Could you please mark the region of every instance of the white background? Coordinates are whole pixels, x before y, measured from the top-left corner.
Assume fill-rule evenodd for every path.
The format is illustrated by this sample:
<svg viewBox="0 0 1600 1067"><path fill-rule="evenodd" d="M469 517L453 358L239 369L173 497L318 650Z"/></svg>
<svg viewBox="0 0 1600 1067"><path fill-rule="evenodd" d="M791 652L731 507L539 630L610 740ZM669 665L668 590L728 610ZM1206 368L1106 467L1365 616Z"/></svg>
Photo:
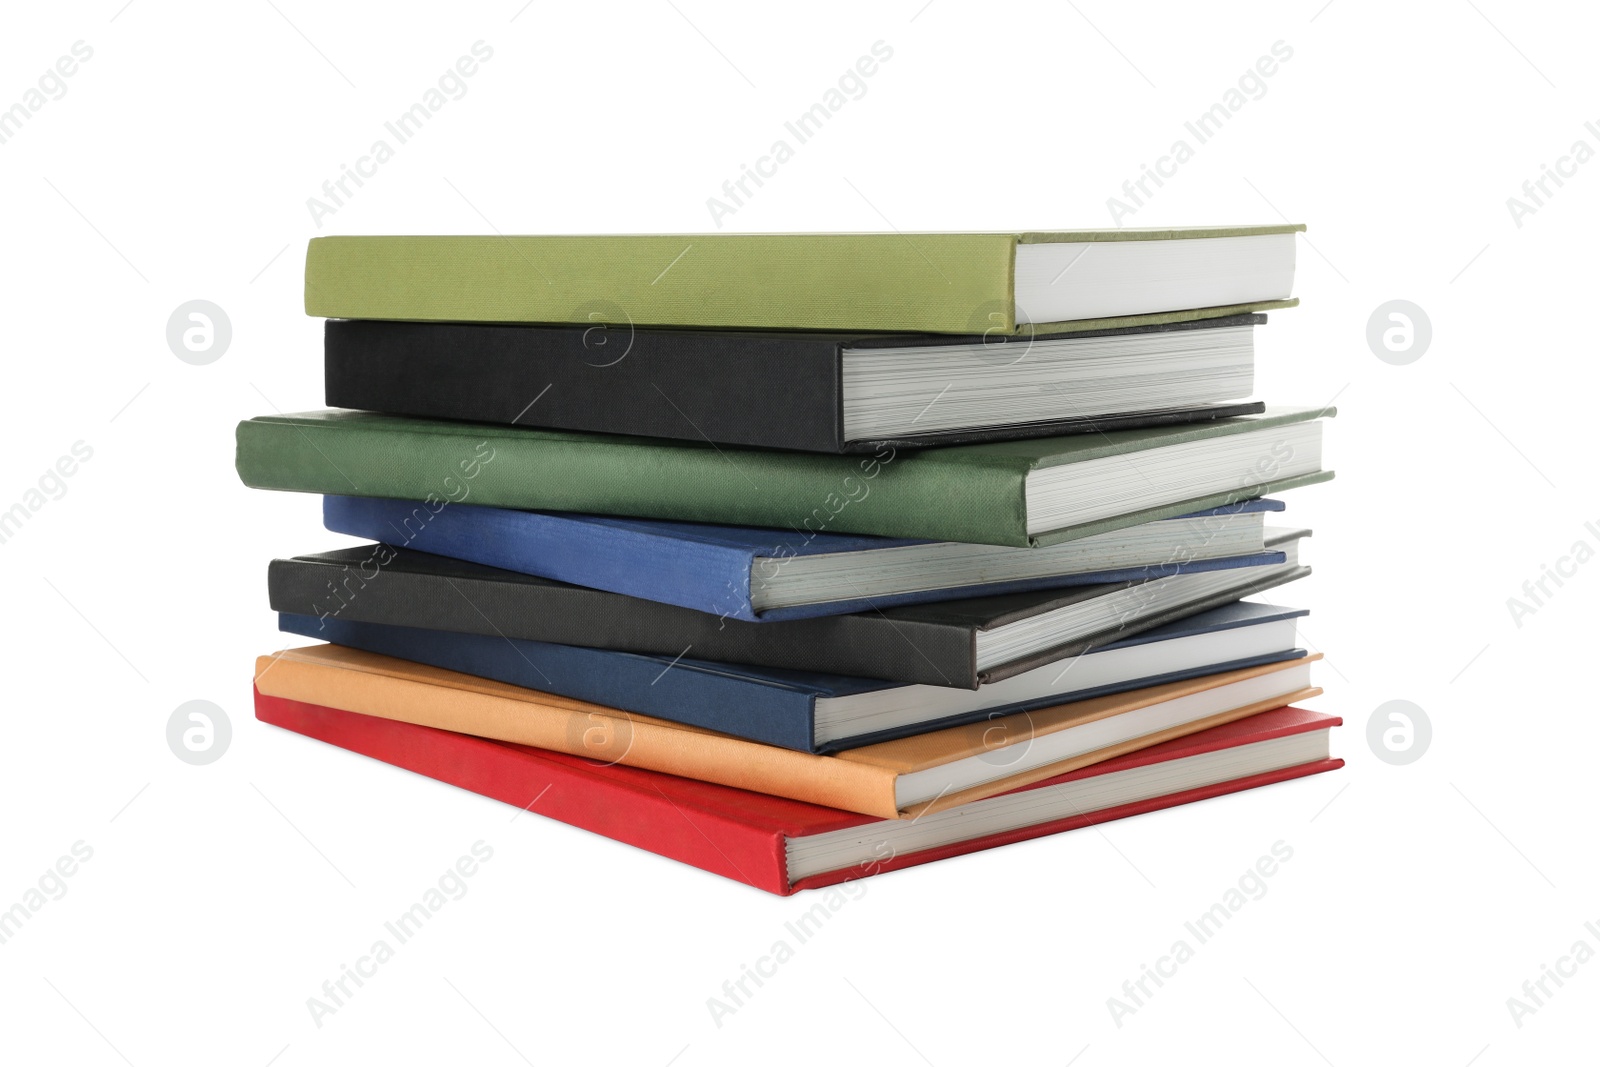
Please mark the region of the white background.
<svg viewBox="0 0 1600 1067"><path fill-rule="evenodd" d="M12 104L79 39L94 55L0 152L6 416L0 510L18 501L80 439L94 454L0 551L7 639L0 909L18 901L80 839L94 855L0 952L0 1055L10 1062L295 1064L369 1062L1022 1062L1520 1063L1591 1058L1600 963L1587 964L1518 1028L1505 1002L1600 920L1591 777L1597 738L1591 671L1600 564L1586 564L1518 627L1505 603L1600 521L1593 481L1593 254L1600 162L1584 166L1518 227L1505 202L1582 137L1597 149L1592 11L1508 2L980 5L943 0L791 8L675 0L630 5L198 3L101 1L13 7L0 42L0 108ZM1278 403L1338 403L1328 454L1339 480L1291 494L1290 520L1313 528L1314 577L1276 596L1314 608L1303 633L1317 650L1343 772L873 879L740 1010L714 1024L706 1001L782 938L815 897L776 898L256 723L248 703L253 657L282 646L264 595L269 558L333 547L312 497L249 492L232 474L232 430L241 417L320 407L320 324L300 312L303 246L315 233L703 231L714 226L705 203L881 39L894 57L724 225L737 230L1011 229L1110 225L1107 203L1281 39L1294 54L1126 225L1306 221L1294 309L1260 332L1259 397ZM495 855L431 924L319 1028L305 1004L480 838ZM305 204L480 39L494 58L319 231ZM1106 1005L1280 839L1294 857L1153 999L1116 1025ZM1389 699L1414 700L1433 721L1432 748L1409 767L1380 763L1364 741L1368 715ZM217 302L232 318L232 347L209 367L180 363L164 340L168 314L195 297ZM163 736L169 714L191 698L216 701L233 722L231 749L204 768L174 759ZM1413 365L1381 363L1364 339L1372 309L1400 297L1426 309L1434 339Z"/></svg>

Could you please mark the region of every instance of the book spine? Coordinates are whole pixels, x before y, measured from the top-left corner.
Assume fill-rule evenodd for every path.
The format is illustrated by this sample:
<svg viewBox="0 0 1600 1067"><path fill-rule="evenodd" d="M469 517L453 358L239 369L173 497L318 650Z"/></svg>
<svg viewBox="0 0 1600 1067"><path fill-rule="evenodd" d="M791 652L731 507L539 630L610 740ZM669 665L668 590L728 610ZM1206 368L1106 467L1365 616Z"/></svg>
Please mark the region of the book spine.
<svg viewBox="0 0 1600 1067"><path fill-rule="evenodd" d="M620 324L715 328L903 331L971 334L991 325L1009 331L1016 327L1011 278L1017 237L1008 233L790 235L730 234L622 236L412 236L320 237L308 242L304 304L309 315L332 318L454 322Z"/></svg>
<svg viewBox="0 0 1600 1067"><path fill-rule="evenodd" d="M419 501L332 496L324 497L324 524L328 529L423 552L684 607L724 617L756 621L750 597L751 552L733 547L671 537L568 517L458 504L431 506Z"/></svg>
<svg viewBox="0 0 1600 1067"><path fill-rule="evenodd" d="M782 835L677 802L659 788L638 788L592 773L582 766L460 734L415 727L385 719L349 714L307 703L264 695L255 691L256 717L261 721L450 784L502 802L776 894L789 894Z"/></svg>
<svg viewBox="0 0 1600 1067"><path fill-rule="evenodd" d="M590 648L481 635L465 634L281 613L281 631L707 729L800 751L815 751L811 694L766 684L733 675L675 666L665 657L647 656Z"/></svg>
<svg viewBox="0 0 1600 1067"><path fill-rule="evenodd" d="M399 662L376 657L375 670L353 668L333 659L313 659L289 650L257 659L256 687L263 693L343 710L584 757L886 818L897 817L894 770L762 745L705 731L693 731L616 710L433 672L417 667L404 674L392 670Z"/></svg>
<svg viewBox="0 0 1600 1067"><path fill-rule="evenodd" d="M806 533L834 532L1026 547L1025 464L1000 456L976 462L929 452L887 452L866 456L829 456L761 450L734 450L599 435L552 439L545 431L404 420L354 413L339 418L262 417L239 424L235 468L250 487L335 495L370 496L778 528Z"/></svg>
<svg viewBox="0 0 1600 1067"><path fill-rule="evenodd" d="M832 453L842 448L840 349L837 340L805 334L643 330L625 323L556 327L331 320L325 324L325 403L334 407L438 418Z"/></svg>

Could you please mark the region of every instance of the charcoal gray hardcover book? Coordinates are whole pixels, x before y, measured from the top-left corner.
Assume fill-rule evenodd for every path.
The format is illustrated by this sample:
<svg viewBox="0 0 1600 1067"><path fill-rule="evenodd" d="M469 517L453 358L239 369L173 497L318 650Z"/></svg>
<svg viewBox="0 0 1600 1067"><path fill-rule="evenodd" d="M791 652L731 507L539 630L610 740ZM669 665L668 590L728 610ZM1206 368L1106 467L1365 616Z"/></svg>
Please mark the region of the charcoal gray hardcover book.
<svg viewBox="0 0 1600 1067"><path fill-rule="evenodd" d="M1267 546L1286 555L1282 563L1102 585L1044 590L899 607L837 616L757 623L378 544L272 561L268 570L271 609L283 613L573 645L972 689L1252 595L1311 573L1297 561L1302 530L1272 530Z"/></svg>
<svg viewBox="0 0 1600 1067"><path fill-rule="evenodd" d="M968 336L662 329L597 324L590 327L329 320L325 325L325 401L329 406L414 416L833 453L962 444L1175 424L1260 413L1264 407L1246 399L1253 390L1253 331L1267 316L1257 314L1148 326L1072 333Z"/></svg>

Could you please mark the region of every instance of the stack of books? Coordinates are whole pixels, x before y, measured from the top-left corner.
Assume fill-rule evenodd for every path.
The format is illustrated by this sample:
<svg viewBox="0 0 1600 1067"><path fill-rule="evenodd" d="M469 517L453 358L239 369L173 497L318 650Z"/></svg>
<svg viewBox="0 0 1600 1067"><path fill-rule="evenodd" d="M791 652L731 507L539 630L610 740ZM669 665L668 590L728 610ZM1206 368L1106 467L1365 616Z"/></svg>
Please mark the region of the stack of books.
<svg viewBox="0 0 1600 1067"><path fill-rule="evenodd" d="M306 310L325 319L326 411L257 417L238 426L237 472L250 487L323 494L326 528L371 543L271 561L269 597L284 632L322 642L261 657L254 678L259 719L780 894L816 887L1337 768L1328 737L1339 718L1291 706L1319 693L1295 631L1303 610L1246 599L1304 576L1301 529L1282 526L1283 492L1332 478L1321 462L1325 410L1252 402L1255 329L1291 299L1297 226L1106 232L535 237L329 237L310 242Z"/></svg>

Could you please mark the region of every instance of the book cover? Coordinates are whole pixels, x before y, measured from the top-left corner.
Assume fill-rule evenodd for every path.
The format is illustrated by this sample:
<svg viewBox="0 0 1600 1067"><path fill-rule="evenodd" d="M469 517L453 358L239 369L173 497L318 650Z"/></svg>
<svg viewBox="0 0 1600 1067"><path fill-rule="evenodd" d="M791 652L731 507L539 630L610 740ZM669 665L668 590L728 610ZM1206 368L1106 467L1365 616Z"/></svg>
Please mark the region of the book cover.
<svg viewBox="0 0 1600 1067"><path fill-rule="evenodd" d="M329 618L645 653L971 689L1248 597L1309 574L1310 567L1279 565L1222 572L1197 577L1239 579L1216 590L1205 588L1169 607L1150 602L1140 593L1098 632L992 664L979 663L978 634L1014 620L1030 618L1153 583L1134 583L1035 591L771 623L755 623L379 544L271 561L268 570L269 603L273 611ZM1155 580L1189 582L1194 575Z"/></svg>
<svg viewBox="0 0 1600 1067"><path fill-rule="evenodd" d="M986 546L970 549L972 562L960 573L993 574L1001 557L1021 554L1032 567L1045 568L1052 554L1066 560L1055 572L1022 579L949 585L899 593L869 595L852 581L848 598L784 606L757 607L757 593L797 557L834 556L842 566L853 557L875 552L886 566L896 558L893 550L929 542L832 534L805 535L785 530L496 508L465 504L442 506L384 498L325 496L324 525L332 531L480 564L698 610L728 618L768 622L841 614L902 605L1042 589L1148 580L1172 575L1282 563L1285 556L1258 543L1246 555L1214 551L1218 528L1203 521L1221 516L1282 511L1281 501L1253 500L1156 523L1176 540L1147 550L1147 558L1107 567L1072 566L1072 550L1107 541L1104 551L1116 555L1117 533L1046 548L1010 549ZM950 562L943 573L957 573Z"/></svg>
<svg viewBox="0 0 1600 1067"><path fill-rule="evenodd" d="M1153 230L1132 228L1057 232L618 235L568 236L331 236L311 239L306 257L305 302L307 314L328 318L517 323L631 322L640 325L724 328L870 330L968 334L1018 329L1014 302L1019 245L1183 241L1292 234L1303 224ZM1290 306L1288 286L1274 282L1267 292L1150 307L1106 320L1077 320L1086 328L1133 325Z"/></svg>
<svg viewBox="0 0 1600 1067"><path fill-rule="evenodd" d="M790 529L806 534L844 533L1022 547L1052 544L1267 495L1332 478L1328 470L1283 477L1281 462L1263 460L1227 479L1232 488L1195 495L1182 482L1163 488L1164 501L1065 527L1029 532L1029 477L1081 463L1125 456L1131 465L1166 448L1216 442L1235 434L1256 433L1265 449L1282 434L1334 413L1333 408L1294 408L1191 425L907 451L890 450L865 457L722 448L711 444L447 422L359 412L329 411L257 417L238 425L236 467L243 483L254 488L428 501L431 507L454 503Z"/></svg>
<svg viewBox="0 0 1600 1067"><path fill-rule="evenodd" d="M1195 638L1298 618L1306 611L1245 602L1205 612L1080 655L1066 672L1051 664L1034 669L1051 675L1041 695L1027 674L970 690L920 685L907 686L875 679L707 661L684 656L650 655L481 635L288 614L280 614L280 629L284 632L589 702L796 750L825 753L1006 714L1302 657L1291 639L1274 648L1254 648L1243 658L1218 658L1204 653ZM892 728L859 727L855 732L825 735L818 729L819 705L891 691L899 704L916 704L924 710L917 722ZM1163 645L1159 670L1126 665L1135 649Z"/></svg>
<svg viewBox="0 0 1600 1067"><path fill-rule="evenodd" d="M875 824L869 817L661 773L363 715L264 694L255 691L256 717L265 722L589 831L771 893L784 895L970 853L1339 768L1343 760L1328 758L1240 778L1233 777L1108 808L928 848L894 850L867 863L798 879L789 877L788 843L811 836ZM1286 706L1029 786L1021 792L1048 790L1069 782L1337 726L1341 719Z"/></svg>
<svg viewBox="0 0 1600 1067"><path fill-rule="evenodd" d="M668 329L595 325L551 326L332 319L324 327L325 404L332 407L434 418L832 453L874 453L886 447L916 448L1185 423L1260 413L1264 405L1242 399L1084 417L1071 389L1061 392L1058 418L904 436L849 439L845 424L844 352L908 346L930 349L980 342L989 368L1035 357L1032 342L1051 335L1029 332L978 337L927 335ZM1172 334L1264 323L1262 314L1112 330L1085 330L1070 336L1087 338L1156 333Z"/></svg>
<svg viewBox="0 0 1600 1067"><path fill-rule="evenodd" d="M682 776L886 818L916 818L1321 693L1301 681L1315 656L1065 704L826 755L799 752L332 644L280 651L257 659L256 687L265 694ZM1092 726L1096 748L1042 764L1035 755L1055 733ZM1178 709L1150 733L1121 727L1110 720L1163 705ZM1202 707L1191 698L1215 691L1219 708Z"/></svg>

